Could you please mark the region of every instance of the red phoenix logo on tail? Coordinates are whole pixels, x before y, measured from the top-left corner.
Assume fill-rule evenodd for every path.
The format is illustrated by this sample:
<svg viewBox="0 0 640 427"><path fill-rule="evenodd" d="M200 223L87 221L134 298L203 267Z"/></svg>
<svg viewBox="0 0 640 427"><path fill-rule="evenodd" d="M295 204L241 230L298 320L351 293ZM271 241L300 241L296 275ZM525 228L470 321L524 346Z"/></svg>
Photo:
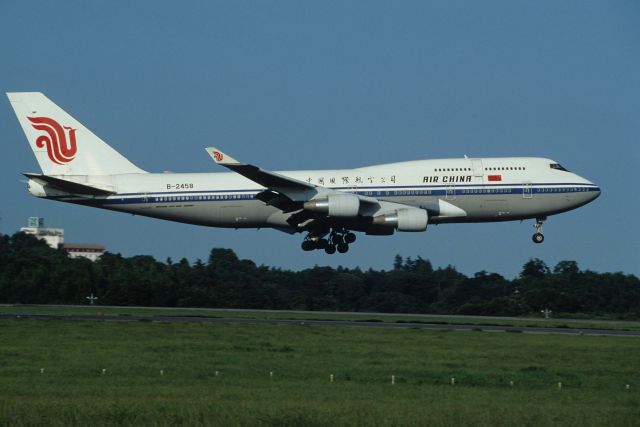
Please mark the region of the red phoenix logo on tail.
<svg viewBox="0 0 640 427"><path fill-rule="evenodd" d="M224 157L222 153L218 151L213 151L213 154L216 161L218 162L222 161Z"/></svg>
<svg viewBox="0 0 640 427"><path fill-rule="evenodd" d="M76 140L75 135L76 129L66 126L62 126L56 121L47 117L27 117L31 122L33 127L37 130L43 131L47 134L39 136L36 140L36 146L40 148L46 147L48 156L52 162L61 165L71 162L75 157L77 150ZM66 129L68 132L68 140L67 135Z"/></svg>

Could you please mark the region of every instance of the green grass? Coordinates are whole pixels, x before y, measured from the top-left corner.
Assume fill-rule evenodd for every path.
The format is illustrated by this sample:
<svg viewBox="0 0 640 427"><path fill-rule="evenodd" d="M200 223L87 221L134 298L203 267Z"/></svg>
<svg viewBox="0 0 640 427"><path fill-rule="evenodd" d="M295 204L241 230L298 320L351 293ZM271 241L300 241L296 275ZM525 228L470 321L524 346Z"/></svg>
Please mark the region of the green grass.
<svg viewBox="0 0 640 427"><path fill-rule="evenodd" d="M25 320L0 320L0 425L261 425L268 426L399 425L468 426L559 425L589 426L604 425L637 426L640 419L640 355L640 341L636 338L437 331L329 326L198 324L147 322L89 322ZM391 375L396 375L396 385L390 385ZM335 383L330 383L329 374L335 374Z"/></svg>
<svg viewBox="0 0 640 427"><path fill-rule="evenodd" d="M71 314L125 316L147 316L151 318L157 318L163 316L184 316L269 319L316 320L340 320L373 321L394 323L407 322L418 322L442 324L464 324L509 326L522 327L540 327L578 329L597 329L640 330L640 322L628 321L617 321L598 319L566 319L558 318L546 319L470 316L453 316L410 314L343 313L315 311L235 310L221 309L114 307L23 305L0 306L0 313L11 314L47 314L66 315Z"/></svg>

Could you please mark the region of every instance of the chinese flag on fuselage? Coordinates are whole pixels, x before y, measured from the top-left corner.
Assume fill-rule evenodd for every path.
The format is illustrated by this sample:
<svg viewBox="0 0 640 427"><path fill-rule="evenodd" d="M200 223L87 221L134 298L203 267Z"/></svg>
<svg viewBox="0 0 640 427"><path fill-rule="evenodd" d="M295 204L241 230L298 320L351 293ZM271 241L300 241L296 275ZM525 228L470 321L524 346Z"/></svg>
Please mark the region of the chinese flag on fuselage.
<svg viewBox="0 0 640 427"><path fill-rule="evenodd" d="M501 181L502 179L501 175L488 175L488 181Z"/></svg>

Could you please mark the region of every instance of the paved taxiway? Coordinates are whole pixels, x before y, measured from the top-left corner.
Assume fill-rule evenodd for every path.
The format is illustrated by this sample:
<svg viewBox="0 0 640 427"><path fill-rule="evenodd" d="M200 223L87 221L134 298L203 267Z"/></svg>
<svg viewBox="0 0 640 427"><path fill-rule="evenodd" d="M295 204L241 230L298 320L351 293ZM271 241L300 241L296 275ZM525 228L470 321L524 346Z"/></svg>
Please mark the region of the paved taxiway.
<svg viewBox="0 0 640 427"><path fill-rule="evenodd" d="M422 322L385 322L342 320L309 320L275 319L231 318L219 317L181 316L137 316L133 315L121 316L112 316L48 314L16 314L0 313L0 319L32 319L55 320L90 321L105 321L124 322L139 321L230 324L296 325L303 326L340 326L409 329L478 331L495 332L514 332L548 334L583 335L640 337L640 330L591 329L515 326L483 325L473 324L445 324Z"/></svg>

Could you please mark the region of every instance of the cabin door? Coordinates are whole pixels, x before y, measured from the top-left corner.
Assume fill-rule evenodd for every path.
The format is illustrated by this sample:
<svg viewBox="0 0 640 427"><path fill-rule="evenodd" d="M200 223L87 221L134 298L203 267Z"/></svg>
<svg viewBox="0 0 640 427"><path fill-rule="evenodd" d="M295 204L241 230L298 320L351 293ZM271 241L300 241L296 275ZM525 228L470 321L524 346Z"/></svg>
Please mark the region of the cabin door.
<svg viewBox="0 0 640 427"><path fill-rule="evenodd" d="M482 177L484 174L483 164L481 159L471 159L473 172L474 177Z"/></svg>

